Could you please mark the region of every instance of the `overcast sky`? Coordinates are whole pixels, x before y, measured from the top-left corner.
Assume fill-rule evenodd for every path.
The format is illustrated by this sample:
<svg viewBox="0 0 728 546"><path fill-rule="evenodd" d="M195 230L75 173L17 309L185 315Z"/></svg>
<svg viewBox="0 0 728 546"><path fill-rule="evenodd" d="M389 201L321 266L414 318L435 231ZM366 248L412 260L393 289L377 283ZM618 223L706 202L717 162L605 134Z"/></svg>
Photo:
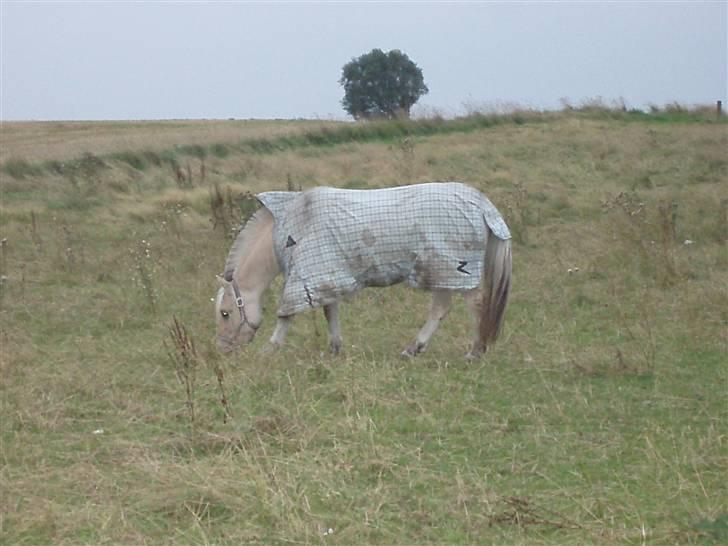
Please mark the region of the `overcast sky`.
<svg viewBox="0 0 728 546"><path fill-rule="evenodd" d="M575 104L600 95L607 102L622 97L630 108L678 101L687 105L727 100L727 2L616 2L326 3L168 2L37 2L0 0L1 39L0 118L7 120L219 118L346 118L340 102L344 92L338 83L344 63L374 48L403 50L421 68L431 93L422 98L414 112L438 111L447 115L463 114L468 109L515 103L532 108L560 108L564 96Z"/></svg>

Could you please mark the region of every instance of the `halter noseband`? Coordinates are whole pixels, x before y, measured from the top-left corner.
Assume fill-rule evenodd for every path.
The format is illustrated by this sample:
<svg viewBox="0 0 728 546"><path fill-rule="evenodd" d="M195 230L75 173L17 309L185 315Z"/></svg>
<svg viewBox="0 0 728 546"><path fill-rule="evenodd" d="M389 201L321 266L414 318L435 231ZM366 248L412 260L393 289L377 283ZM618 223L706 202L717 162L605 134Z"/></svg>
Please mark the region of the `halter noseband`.
<svg viewBox="0 0 728 546"><path fill-rule="evenodd" d="M241 323L238 329L241 329L244 324L246 324L255 331L259 328L260 325L255 325L248 320L245 311L244 307L245 305L238 285L234 278L231 278L231 284L234 292L235 298L235 303L239 311L241 319Z"/></svg>

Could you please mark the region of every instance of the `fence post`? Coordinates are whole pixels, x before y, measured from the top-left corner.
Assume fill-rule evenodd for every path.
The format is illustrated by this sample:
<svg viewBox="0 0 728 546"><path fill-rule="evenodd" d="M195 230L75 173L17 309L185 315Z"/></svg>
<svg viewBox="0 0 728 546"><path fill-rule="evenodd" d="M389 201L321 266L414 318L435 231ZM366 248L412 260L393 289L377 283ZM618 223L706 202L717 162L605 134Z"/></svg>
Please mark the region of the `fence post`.
<svg viewBox="0 0 728 546"><path fill-rule="evenodd" d="M722 101L720 100L718 100L716 106L716 112L718 120L721 117L722 113Z"/></svg>

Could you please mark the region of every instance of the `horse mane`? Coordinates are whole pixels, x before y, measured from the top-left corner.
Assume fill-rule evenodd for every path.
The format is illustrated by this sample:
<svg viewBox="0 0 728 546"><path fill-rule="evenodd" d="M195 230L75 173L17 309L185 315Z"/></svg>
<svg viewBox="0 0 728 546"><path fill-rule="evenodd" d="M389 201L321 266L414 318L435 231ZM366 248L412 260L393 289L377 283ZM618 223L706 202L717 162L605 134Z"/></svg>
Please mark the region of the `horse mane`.
<svg viewBox="0 0 728 546"><path fill-rule="evenodd" d="M234 272L243 256L248 253L252 245L257 238L258 234L260 228L266 225L267 222L273 219L272 215L266 207L262 207L250 217L238 234L227 257L223 274L223 278L228 282L232 281Z"/></svg>

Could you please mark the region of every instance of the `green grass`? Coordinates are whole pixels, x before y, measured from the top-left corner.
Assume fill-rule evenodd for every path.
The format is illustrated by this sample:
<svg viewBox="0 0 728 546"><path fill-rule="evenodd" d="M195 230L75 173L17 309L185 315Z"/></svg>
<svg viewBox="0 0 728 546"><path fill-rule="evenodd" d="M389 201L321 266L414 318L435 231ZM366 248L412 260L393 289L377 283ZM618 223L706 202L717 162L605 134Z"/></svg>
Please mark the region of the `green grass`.
<svg viewBox="0 0 728 546"><path fill-rule="evenodd" d="M676 106L663 109L656 108L650 113L639 111L623 111L600 105L571 109L567 114L524 110L505 114L477 113L453 119L446 119L438 117L409 120L385 120L360 124L342 123L335 127L325 126L313 129L308 129L289 135L269 137L249 137L234 143L217 142L209 145L184 145L160 152L145 150L126 150L108 154L102 159L87 153L83 158L70 158L66 165L56 160L32 164L24 159L12 158L3 163L0 169L8 175L18 179L48 171L71 173L77 169L92 175L105 166L104 159L120 162L143 172L150 166L166 165L176 167L179 155L203 159L210 154L222 159L231 153L241 153L272 154L283 150L310 147L334 146L348 143L393 142L406 137L423 137L440 134L467 133L505 124L519 125L550 120L560 116L569 115L577 119L599 119L617 121L638 121L642 123L725 123L725 118L716 121L715 116L708 108L692 109Z"/></svg>
<svg viewBox="0 0 728 546"><path fill-rule="evenodd" d="M11 177L21 180L27 177L41 174L42 170L36 165L30 163L23 159L11 159L4 163L2 167L4 172Z"/></svg>
<svg viewBox="0 0 728 546"><path fill-rule="evenodd" d="M62 161L63 169L25 170L22 179L0 172L2 244L0 259L0 544L720 544L726 541L728 451L725 432L728 421L728 285L726 132L709 118L659 120L643 115L574 112L473 126L467 130L442 131L442 121L349 125L301 136L248 139L256 153L243 153L240 142L177 149L196 177L192 188L178 188L166 153L129 152ZM229 234L213 227L209 202L216 184L225 203L246 203L244 193L325 183L351 187L373 187L444 178L464 179L486 192L514 229L514 286L503 337L481 363L464 360L471 324L459 298L425 354L411 361L397 356L425 320L428 294L401 287L367 290L341 307L345 355L327 356L326 324L320 312L298 316L284 348L271 356L261 351L273 327L279 279L266 303L266 319L255 343L231 359L214 352L212 295L230 243ZM195 420L191 423L188 400L169 354L173 316L183 323L196 345ZM215 368L221 368L230 417L221 403ZM207 175L204 184L197 173L204 158ZM144 169L131 163L145 157Z"/></svg>

